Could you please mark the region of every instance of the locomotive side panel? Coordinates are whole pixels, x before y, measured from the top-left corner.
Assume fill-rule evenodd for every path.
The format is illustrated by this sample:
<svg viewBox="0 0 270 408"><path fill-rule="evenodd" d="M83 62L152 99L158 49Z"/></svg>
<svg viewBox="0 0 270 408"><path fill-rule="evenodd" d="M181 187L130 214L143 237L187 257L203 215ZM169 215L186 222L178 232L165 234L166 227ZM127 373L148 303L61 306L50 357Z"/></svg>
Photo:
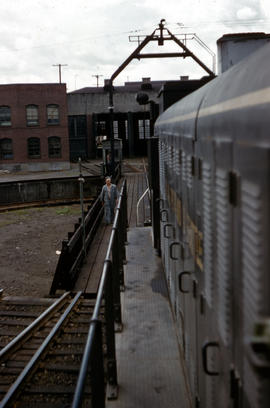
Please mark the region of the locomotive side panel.
<svg viewBox="0 0 270 408"><path fill-rule="evenodd" d="M270 78L267 68L270 57L270 46L266 45L250 57L166 111L157 122L156 131L160 138L160 146L165 146L173 164L161 165L161 195L166 203L166 226L163 230L163 259L173 307L175 312L195 405L199 403L208 407L235 407L262 408L269 405L269 375L268 339L270 310L269 277L269 201L270 145L269 136ZM177 248L182 251L178 258L173 251Z"/></svg>

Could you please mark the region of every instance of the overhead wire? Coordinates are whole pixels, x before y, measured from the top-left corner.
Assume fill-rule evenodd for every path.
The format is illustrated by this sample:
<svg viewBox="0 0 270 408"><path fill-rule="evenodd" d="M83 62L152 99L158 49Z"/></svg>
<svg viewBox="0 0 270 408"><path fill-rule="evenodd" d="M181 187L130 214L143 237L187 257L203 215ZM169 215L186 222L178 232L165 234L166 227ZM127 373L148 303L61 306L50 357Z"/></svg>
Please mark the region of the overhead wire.
<svg viewBox="0 0 270 408"><path fill-rule="evenodd" d="M257 19L251 19L241 20L237 19L231 20L203 20L185 25L185 23L181 22L168 22L166 21L165 25L174 25L182 29L186 29L191 28L198 27L198 24L203 25L201 24L226 25L231 25L248 26L256 24L261 24L265 25L270 24L270 19L266 18L259 18ZM107 37L109 35L104 33L89 36L75 40L51 43L49 44L45 44L28 47L8 49L0 49L0 53L20 52L34 49L49 48L53 48L67 44L78 43L96 39L101 38ZM133 30L110 33L110 37L115 37L121 35L138 33L146 30L146 28L142 29L137 29Z"/></svg>
<svg viewBox="0 0 270 408"><path fill-rule="evenodd" d="M2 50L0 48L0 53L6 52L10 53L11 52L18 52L30 50L34 49L47 48L53 48L55 47L73 43L84 42L90 40L106 37L108 37L108 34L99 34L97 35L90 36L83 38L82 38L75 40L67 41L56 43L45 44L41 45L22 48L18 48ZM143 31L139 29L136 30L124 31L110 34L110 37L114 36L118 36L120 35L136 33Z"/></svg>
<svg viewBox="0 0 270 408"><path fill-rule="evenodd" d="M197 22L192 22L186 25L182 22L181 21L177 22L171 22L166 24L171 24L175 25L179 28L183 29L197 27L199 23L201 27L202 24L227 25L236 25L240 26L245 25L264 24L270 24L270 19L268 18L256 18L252 19L243 19L221 20L223 19L217 20L201 20Z"/></svg>

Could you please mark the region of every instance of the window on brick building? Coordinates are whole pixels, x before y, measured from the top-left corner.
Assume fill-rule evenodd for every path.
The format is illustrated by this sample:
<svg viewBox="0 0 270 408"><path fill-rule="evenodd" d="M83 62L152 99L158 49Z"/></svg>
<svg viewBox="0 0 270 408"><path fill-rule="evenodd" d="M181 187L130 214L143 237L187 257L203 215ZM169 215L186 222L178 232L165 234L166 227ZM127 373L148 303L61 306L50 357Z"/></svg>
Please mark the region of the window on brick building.
<svg viewBox="0 0 270 408"><path fill-rule="evenodd" d="M11 126L11 110L9 106L0 106L0 126Z"/></svg>
<svg viewBox="0 0 270 408"><path fill-rule="evenodd" d="M32 159L36 159L41 157L40 150L40 139L36 137L30 137L32 138L28 138L27 144L28 148L28 157Z"/></svg>
<svg viewBox="0 0 270 408"><path fill-rule="evenodd" d="M47 122L50 126L51 125L59 124L59 106L54 104L51 104L47 106Z"/></svg>
<svg viewBox="0 0 270 408"><path fill-rule="evenodd" d="M27 125L30 126L35 126L39 124L38 110L38 106L34 105L30 105L26 106L26 113Z"/></svg>
<svg viewBox="0 0 270 408"><path fill-rule="evenodd" d="M6 138L1 140L0 141L0 159L4 160L13 159L13 152L12 139Z"/></svg>
<svg viewBox="0 0 270 408"><path fill-rule="evenodd" d="M60 137L49 137L48 140L48 148L49 158L60 158L61 156L61 141Z"/></svg>

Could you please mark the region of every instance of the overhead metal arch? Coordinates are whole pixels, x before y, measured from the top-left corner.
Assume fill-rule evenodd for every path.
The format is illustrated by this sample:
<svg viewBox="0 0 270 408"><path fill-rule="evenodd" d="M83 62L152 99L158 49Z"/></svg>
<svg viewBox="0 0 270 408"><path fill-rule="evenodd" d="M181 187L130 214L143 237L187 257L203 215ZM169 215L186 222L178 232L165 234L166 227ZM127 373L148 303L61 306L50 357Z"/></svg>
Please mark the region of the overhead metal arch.
<svg viewBox="0 0 270 408"><path fill-rule="evenodd" d="M157 29L155 29L152 34L146 36L138 46L130 55L117 69L112 75L107 85L109 89L109 111L111 115L110 124L111 155L112 165L114 169L114 143L113 120L113 112L114 108L113 103L113 81L127 66L133 59L156 58L184 57L182 58L190 57L208 73L210 77L215 77L215 73L204 64L195 54L191 52L188 47L173 34L164 26L165 19L161 19ZM165 41L174 41L178 46L182 48L182 52L178 53L173 52L165 53L150 53L142 54L141 51L144 47L152 41L156 41L159 46L163 46Z"/></svg>

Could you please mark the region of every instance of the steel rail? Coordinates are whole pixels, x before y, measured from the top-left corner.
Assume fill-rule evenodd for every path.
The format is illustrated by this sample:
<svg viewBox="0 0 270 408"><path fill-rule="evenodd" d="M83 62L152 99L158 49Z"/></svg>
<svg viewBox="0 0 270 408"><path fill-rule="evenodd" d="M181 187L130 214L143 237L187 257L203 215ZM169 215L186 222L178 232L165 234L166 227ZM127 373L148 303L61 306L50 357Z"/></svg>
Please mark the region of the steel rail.
<svg viewBox="0 0 270 408"><path fill-rule="evenodd" d="M120 198L117 207L111 234L104 264L103 270L100 281L95 305L92 317L89 328L87 340L83 356L79 375L76 387L72 404L72 408L79 408L81 407L86 380L90 359L91 359L94 347L94 342L97 328L97 324L99 316L108 276L108 271L112 264L111 258L111 254L115 237L116 230L118 226L120 210L121 210L124 195L124 191L126 183L126 180L124 180L121 190L120 194Z"/></svg>
<svg viewBox="0 0 270 408"><path fill-rule="evenodd" d="M18 347L27 341L34 331L39 327L55 312L65 303L66 299L70 292L66 292L50 306L36 319L20 333L0 351L0 362L7 358L11 353L15 352Z"/></svg>
<svg viewBox="0 0 270 408"><path fill-rule="evenodd" d="M7 393L0 403L0 408L8 407L8 406L17 396L20 390L20 389L27 380L33 373L37 366L42 356L45 352L51 342L61 328L67 318L77 303L82 293L83 292L78 292L71 303L64 312L63 314L39 348L16 380L9 389Z"/></svg>

